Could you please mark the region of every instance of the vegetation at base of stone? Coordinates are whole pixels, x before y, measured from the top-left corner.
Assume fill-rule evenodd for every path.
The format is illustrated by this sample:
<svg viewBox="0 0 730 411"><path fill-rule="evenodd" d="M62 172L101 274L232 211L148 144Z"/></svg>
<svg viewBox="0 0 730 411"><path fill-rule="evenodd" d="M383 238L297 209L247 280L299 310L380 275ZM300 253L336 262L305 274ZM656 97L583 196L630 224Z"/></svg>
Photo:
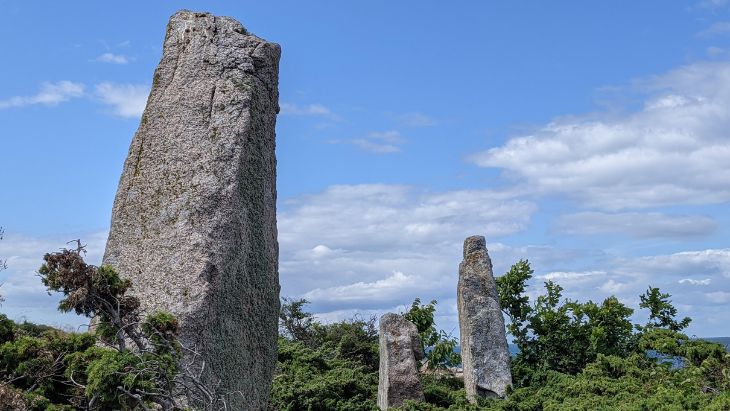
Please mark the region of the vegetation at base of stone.
<svg viewBox="0 0 730 411"><path fill-rule="evenodd" d="M306 410L340 410L347 411L376 410L379 359L378 352L378 331L375 325L376 318L364 319L360 318L328 324L317 323L312 314L303 310L308 301L283 299L280 318L280 330L278 363L273 382L270 404L270 409L283 411Z"/></svg>
<svg viewBox="0 0 730 411"><path fill-rule="evenodd" d="M646 325L632 324L629 319L634 312L612 296L599 303L589 301L584 303L562 299L562 287L549 281L544 284L545 292L532 303L526 294L526 284L534 272L527 261L519 261L503 276L496 279L502 308L511 321L508 328L520 351L511 363L515 386L505 400L483 400L479 405L467 405L460 385L450 377L438 378L424 377L427 404L406 404L402 410L501 410L508 411L612 410L730 410L730 354L723 345L688 337L680 332L690 323L690 318L676 319L677 310L671 303L670 296L651 286L641 297L641 308L649 310L649 319Z"/></svg>
<svg viewBox="0 0 730 411"><path fill-rule="evenodd" d="M533 272L528 261L519 261L504 275L496 279L502 308L511 321L508 329L520 350L512 364L515 386L504 400L484 399L477 405L468 404L462 381L443 368L428 370L421 375L426 403L409 402L399 409L411 411L466 411L489 410L516 411L601 410L730 410L730 354L723 345L691 338L681 333L690 321L687 317L679 320L669 295L651 286L641 297L640 308L648 311L648 322L642 326L629 321L634 311L611 296L601 302L564 300L562 287L552 282L544 283L545 292L532 302L525 292ZM354 320L324 325L304 310L307 300L285 300L282 309L279 363L272 392L271 410L375 410L378 372L378 342L373 321ZM417 298L405 316L417 326L426 346L432 345L442 334L436 331L433 321L436 303L423 304ZM370 348L371 356L349 356L341 349L343 341L359 341Z"/></svg>
<svg viewBox="0 0 730 411"><path fill-rule="evenodd" d="M563 300L561 286L547 281L544 294L531 301L524 292L533 273L528 261L521 261L496 280L502 307L511 320L510 331L520 351L512 362L515 385L505 400L483 400L478 404L468 404L462 382L445 367L456 362L451 341L443 332L437 332L434 324L435 300L425 305L417 298L405 315L416 325L429 352L445 341L447 362L430 358L441 367L425 370L421 376L426 403L406 403L400 410L453 411L501 410L506 411L605 410L730 410L730 354L723 345L687 337L681 331L691 322L689 318L678 319L670 296L651 286L640 298L640 308L648 311L648 321L641 326L628 321L633 311L611 296L600 303ZM124 295L131 285L120 279L111 268L85 265L80 249L47 255L40 276L49 289L65 294L59 309L100 317L95 333L71 333L32 323L15 323L0 313L0 410L62 411L80 409L174 409L169 397L176 388L195 390L195 386L177 360L185 349L177 339L179 328L176 318L166 313L154 314L137 324L136 303ZM271 393L270 410L377 410L376 400L378 381L378 332L374 318L359 318L322 325L306 308L307 300L284 300L280 317L279 358ZM207 404L194 409L211 409L220 405L213 396Z"/></svg>
<svg viewBox="0 0 730 411"><path fill-rule="evenodd" d="M45 262L39 271L43 283L52 291L61 292L64 297L59 304L59 311L71 311L96 319L95 331L91 333L70 333L30 323L17 324L0 314L0 410L70 410L75 409L98 410L182 410L181 397L203 409L221 409L222 403L209 389L200 382L190 368L194 361L182 361L185 349L178 340L179 324L171 314L154 312L140 322L139 301L125 293L132 287L128 280L122 280L112 268L107 266L98 267L86 264L82 258L83 248L79 243L78 248L44 255Z"/></svg>
<svg viewBox="0 0 730 411"><path fill-rule="evenodd" d="M442 395L440 404L412 404L402 407L403 410L451 410L553 411L574 410L725 410L730 409L730 389L727 385L728 380L726 375L723 382L716 380L719 374L728 370L728 359L724 360L724 370L713 358L713 354L703 360L705 365L699 367L692 365L674 370L670 364L661 364L642 353L635 353L625 358L600 355L575 376L550 370L540 372L535 378L532 386L514 389L505 400L484 400L480 405L467 405L461 390L448 390L449 386L443 382L437 382L447 395ZM715 348L707 348L713 343L697 342L705 347L705 352L713 352ZM670 340L682 339L675 331ZM724 357L728 353L720 346Z"/></svg>
<svg viewBox="0 0 730 411"><path fill-rule="evenodd" d="M412 304L410 310L405 314L405 318L416 325L426 357L427 366L431 369L452 367L461 363L461 357L455 350L458 344L457 339L447 333L443 330L436 330L434 317L435 307L437 303L434 299L428 304L422 304L420 298L416 298Z"/></svg>
<svg viewBox="0 0 730 411"><path fill-rule="evenodd" d="M516 387L529 385L533 374L540 371L551 370L572 374L578 373L589 363L595 360L599 354L625 357L635 350L637 335L633 334L633 326L630 320L633 310L619 302L617 298L612 296L607 298L600 304L590 301L583 303L570 300L562 300L562 287L551 281L544 282L546 294L538 296L534 304L530 304L529 298L524 295L526 281L533 275L528 261L521 261L516 264L504 276L496 278L500 299L500 303L510 320L508 329L519 349L519 353L513 361L513 379Z"/></svg>
<svg viewBox="0 0 730 411"><path fill-rule="evenodd" d="M283 298L280 317L279 358L272 389L270 410L341 410L346 411L377 410L376 398L378 385L379 355L379 339L375 316L368 319L357 318L328 324L319 323L311 313L305 312L306 300L294 300ZM457 341L434 327L435 300L428 304L423 304L417 298L405 316L417 326L424 345L430 353L429 361L433 361L434 367L443 367L458 364L460 360L454 350ZM445 389L435 382L431 391L425 386L425 393L436 401ZM445 390L450 392L456 387L452 385Z"/></svg>

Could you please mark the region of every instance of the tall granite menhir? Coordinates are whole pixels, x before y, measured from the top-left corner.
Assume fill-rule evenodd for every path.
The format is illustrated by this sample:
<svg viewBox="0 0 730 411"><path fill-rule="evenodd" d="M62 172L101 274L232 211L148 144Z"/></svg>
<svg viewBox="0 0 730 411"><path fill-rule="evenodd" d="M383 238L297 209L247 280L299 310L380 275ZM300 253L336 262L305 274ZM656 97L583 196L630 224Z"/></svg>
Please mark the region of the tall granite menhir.
<svg viewBox="0 0 730 411"><path fill-rule="evenodd" d="M276 218L276 191L275 124L278 111L278 67L281 47L252 35L235 19L182 10L171 17L167 27L162 58L155 72L148 101L138 129L132 141L116 195L104 262L117 268L121 275L133 280L133 290L147 313L165 309L180 318L183 342L200 353L199 364L205 363L204 379L211 384L219 381L218 392L227 396L229 410L265 410L277 354L277 318L279 310L278 253Z"/></svg>
<svg viewBox="0 0 730 411"><path fill-rule="evenodd" d="M460 335L464 382L468 400L474 404L477 396L486 397L505 397L507 387L511 385L510 357L506 338L504 320L499 301L498 293L492 271L492 264L486 246L485 238L481 236L467 237L464 243L464 259L459 267L459 276L457 292L457 300L460 328Z"/></svg>

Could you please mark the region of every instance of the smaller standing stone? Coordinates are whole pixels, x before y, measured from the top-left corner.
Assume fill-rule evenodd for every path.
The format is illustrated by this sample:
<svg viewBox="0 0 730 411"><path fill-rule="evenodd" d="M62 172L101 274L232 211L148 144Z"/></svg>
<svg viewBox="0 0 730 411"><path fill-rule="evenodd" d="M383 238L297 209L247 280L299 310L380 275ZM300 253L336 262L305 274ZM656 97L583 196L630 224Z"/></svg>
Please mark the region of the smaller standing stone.
<svg viewBox="0 0 730 411"><path fill-rule="evenodd" d="M511 384L510 356L507 343L503 316L500 305L496 284L492 271L492 265L483 236L471 236L464 241L464 259L459 267L459 277L457 291L457 300L460 329L461 350L465 390L469 401L475 403L477 397L504 397L507 389Z"/></svg>
<svg viewBox="0 0 730 411"><path fill-rule="evenodd" d="M424 401L424 394L418 372L417 361L425 358L417 328L413 323L409 321L402 315L389 313L381 316L379 329L380 333L379 342L380 363L379 368L378 404L382 411L392 407L399 407L407 400Z"/></svg>

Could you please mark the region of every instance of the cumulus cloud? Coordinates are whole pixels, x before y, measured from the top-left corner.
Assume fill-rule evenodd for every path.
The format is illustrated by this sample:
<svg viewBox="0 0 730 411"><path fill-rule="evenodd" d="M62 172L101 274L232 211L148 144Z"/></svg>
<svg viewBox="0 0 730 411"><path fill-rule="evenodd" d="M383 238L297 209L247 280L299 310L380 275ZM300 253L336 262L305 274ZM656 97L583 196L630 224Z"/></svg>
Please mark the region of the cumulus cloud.
<svg viewBox="0 0 730 411"><path fill-rule="evenodd" d="M332 119L336 118L336 115L327 107L321 104L308 104L302 105L284 102L280 106L280 114L287 116L320 116Z"/></svg>
<svg viewBox="0 0 730 411"><path fill-rule="evenodd" d="M714 278L721 278L730 279L730 249L708 249L696 251L687 251L670 254L644 257L633 259L619 259L621 270L626 274L644 272L662 274L656 279L664 283L668 283L678 278L686 278L692 275L700 274L707 275L712 274Z"/></svg>
<svg viewBox="0 0 730 411"><path fill-rule="evenodd" d="M556 272L550 272L544 275L537 276L538 279L542 279L550 281L561 282L579 282L583 280L592 279L598 276L603 276L607 273L604 271L592 271L576 272L572 271L568 272L564 271L560 271Z"/></svg>
<svg viewBox="0 0 730 411"><path fill-rule="evenodd" d="M639 86L646 92L644 104L640 110L617 116L605 115L554 120L529 134L513 137L502 145L474 155L470 158L478 166L503 169L505 177L513 178L537 194L565 194L585 206L616 211L624 209L681 204L706 204L730 201L730 161L730 139L727 134L730 124L730 112L726 108L730 103L730 62L698 62L640 82Z"/></svg>
<svg viewBox="0 0 730 411"><path fill-rule="evenodd" d="M385 154L396 153L401 151L397 145L385 143L380 143L372 140L364 139L355 139L351 142L362 150L368 152L378 154Z"/></svg>
<svg viewBox="0 0 730 411"><path fill-rule="evenodd" d="M714 292L706 293L705 295L709 301L719 304L724 304L730 302L730 292L720 291L716 291Z"/></svg>
<svg viewBox="0 0 730 411"><path fill-rule="evenodd" d="M41 89L37 94L29 96L16 96L4 100L0 100L0 109L37 105L54 106L71 99L80 97L84 95L84 84L68 81L60 81L54 83L46 82L41 85Z"/></svg>
<svg viewBox="0 0 730 411"><path fill-rule="evenodd" d="M707 235L715 232L718 226L716 221L708 217L702 216L680 215L670 215L656 212L644 213L637 212L617 213L589 212L581 212L562 216L557 220L556 227L558 231L568 234L587 235L612 234L627 234L636 238L676 237L680 238Z"/></svg>
<svg viewBox="0 0 730 411"><path fill-rule="evenodd" d="M716 22L711 25L706 29L698 33L699 36L704 37L710 37L715 36L726 35L730 33L730 22L726 21L719 21L721 22Z"/></svg>
<svg viewBox="0 0 730 411"><path fill-rule="evenodd" d="M331 248L350 249L354 247L389 247L397 244L413 246L436 240L443 241L454 238L463 238L474 231L484 233L489 236L501 236L521 231L525 228L535 208L534 203L514 199L512 193L489 190L458 190L436 193L405 185L363 184L331 186L317 194L300 196L286 201L278 219L281 227L280 238L281 244L292 244L301 250L303 244L308 248L321 244Z"/></svg>
<svg viewBox="0 0 730 411"><path fill-rule="evenodd" d="M312 301L328 301L332 303L343 303L361 305L364 303L371 304L375 302L385 301L389 302L401 298L405 294L409 294L416 296L421 292L428 291L432 285L430 281L426 281L418 276L405 274L399 271L394 271L390 276L371 282L364 282L362 281L350 284L325 288L316 288L305 293L304 297Z"/></svg>
<svg viewBox="0 0 730 411"><path fill-rule="evenodd" d="M107 52L97 57L96 61L107 63L118 64L126 64L129 62L129 58L126 56Z"/></svg>
<svg viewBox="0 0 730 411"><path fill-rule="evenodd" d="M698 6L704 8L715 9L722 8L728 5L728 0L703 0L698 3Z"/></svg>
<svg viewBox="0 0 730 411"><path fill-rule="evenodd" d="M411 112L398 116L399 123L405 126L410 127L427 127L436 125L436 121L431 117L421 113L415 112Z"/></svg>
<svg viewBox="0 0 730 411"><path fill-rule="evenodd" d="M678 281L679 284L701 285L704 286L704 285L708 285L712 282L710 278L703 279L701 280L686 278Z"/></svg>
<svg viewBox="0 0 730 411"><path fill-rule="evenodd" d="M375 131L368 133L365 137L352 140L351 143L365 151L377 154L383 154L396 153L400 151L400 146L407 142L397 130L389 130L382 132Z"/></svg>
<svg viewBox="0 0 730 411"><path fill-rule="evenodd" d="M283 203L278 217L283 295L308 295L318 312L349 309L379 309L409 302L422 290L421 298L451 297L461 255L462 240L469 235L486 234L491 247L495 238L518 232L526 227L535 208L533 203L514 199L512 194L487 190L466 190L434 193L408 186L373 184L332 186L317 194L301 196ZM371 290L379 290L383 298L364 298Z"/></svg>
<svg viewBox="0 0 730 411"><path fill-rule="evenodd" d="M112 113L121 117L136 118L141 116L145 108L150 89L148 85L120 84L108 82L104 82L95 86L96 95L102 103L112 107Z"/></svg>
<svg viewBox="0 0 730 411"><path fill-rule="evenodd" d="M0 101L0 109L37 105L54 106L75 98L86 97L112 107L111 113L121 117L140 117L144 110L149 92L149 86L145 85L125 84L120 84L109 82L98 83L94 88L94 93L85 93L85 84L68 81L60 81L55 83L43 83L40 92L30 96L16 96Z"/></svg>
<svg viewBox="0 0 730 411"><path fill-rule="evenodd" d="M726 49L714 46L710 46L706 48L706 53L709 57L718 58L727 55L727 51Z"/></svg>
<svg viewBox="0 0 730 411"><path fill-rule="evenodd" d="M609 294L614 295L623 293L631 289L631 284L627 283L622 283L611 279L601 285L599 289L603 292Z"/></svg>

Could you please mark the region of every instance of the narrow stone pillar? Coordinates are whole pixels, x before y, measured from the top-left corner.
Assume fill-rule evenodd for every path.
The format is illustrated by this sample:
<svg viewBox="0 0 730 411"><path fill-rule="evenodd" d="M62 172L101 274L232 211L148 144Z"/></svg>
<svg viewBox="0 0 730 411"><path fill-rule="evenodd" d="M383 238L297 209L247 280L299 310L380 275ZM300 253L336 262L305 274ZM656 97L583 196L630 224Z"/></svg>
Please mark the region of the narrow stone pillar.
<svg viewBox="0 0 730 411"><path fill-rule="evenodd" d="M416 326L401 315L389 313L382 316L380 320L379 352L380 356L378 396L378 406L383 410L393 407L399 407L407 400L424 401L424 394L418 372L417 361L423 359L424 355Z"/></svg>
<svg viewBox="0 0 730 411"><path fill-rule="evenodd" d="M457 289L457 299L460 330L460 339L464 381L467 397L470 402L475 403L477 397L504 397L507 389L511 384L510 355L507 344L503 314L500 307L496 284L492 271L492 265L483 236L473 236L467 238L464 243L463 260L459 267L459 277Z"/></svg>

